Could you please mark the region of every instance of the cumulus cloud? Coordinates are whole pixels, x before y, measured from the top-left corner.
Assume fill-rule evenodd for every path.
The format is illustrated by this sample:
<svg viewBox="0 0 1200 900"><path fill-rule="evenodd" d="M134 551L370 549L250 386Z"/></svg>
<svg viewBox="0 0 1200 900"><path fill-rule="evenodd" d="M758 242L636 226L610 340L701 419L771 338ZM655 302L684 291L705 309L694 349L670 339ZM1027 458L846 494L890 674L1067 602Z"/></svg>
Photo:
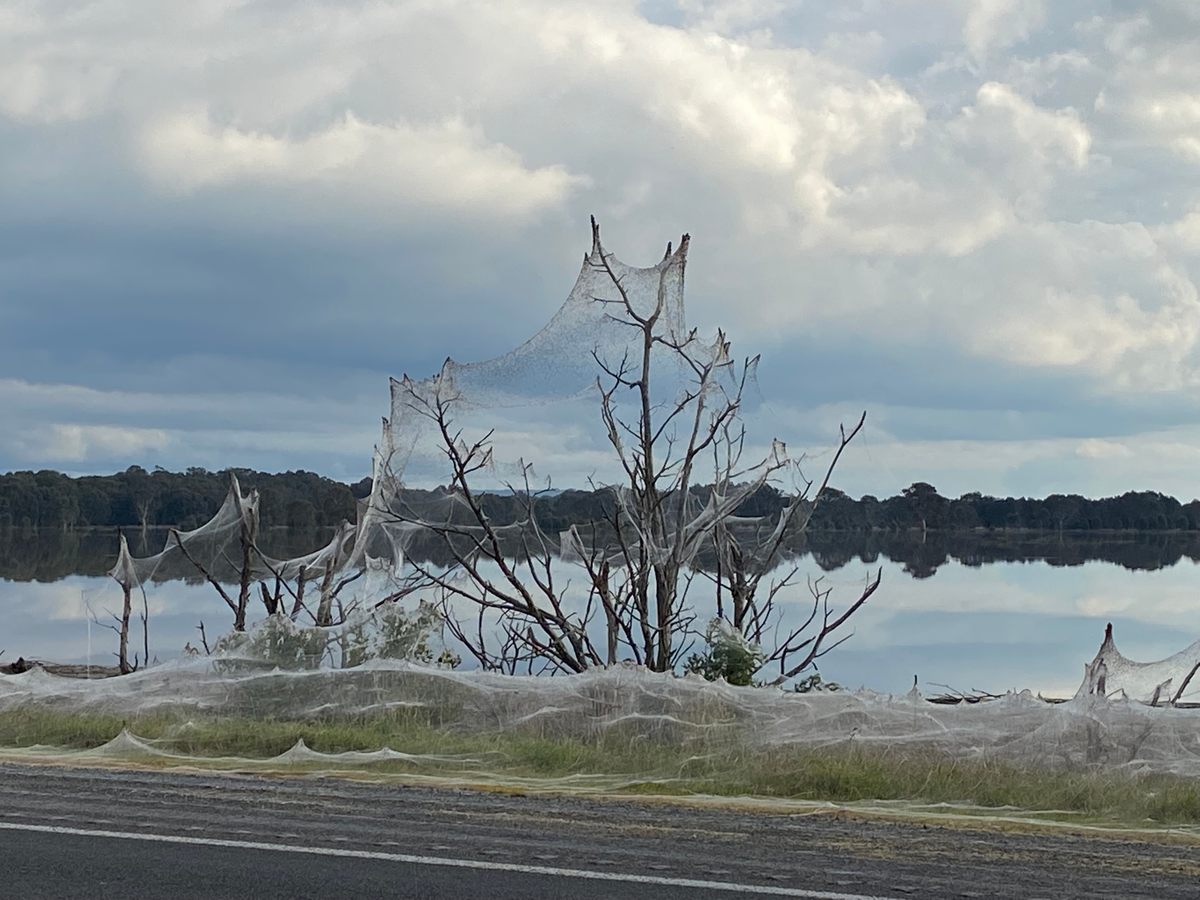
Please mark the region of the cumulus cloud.
<svg viewBox="0 0 1200 900"><path fill-rule="evenodd" d="M1089 22L1090 29L1101 41L1108 72L1095 98L1096 115L1107 127L1138 144L1165 149L1185 163L1200 163L1200 104L1195 91L1196 78L1200 75L1200 19L1188 4L1162 2L1148 4L1135 15L1108 21L1099 18Z"/></svg>
<svg viewBox="0 0 1200 900"><path fill-rule="evenodd" d="M1026 365L1083 368L1105 377L1104 387L1150 391L1184 388L1196 383L1195 347L1200 331L1200 305L1195 286L1183 271L1171 265L1143 226L1086 222L1077 224L1047 223L1025 228L996 248L995 260L1003 260L1012 276L1000 284L980 284L978 290L994 312L985 321L988 327L975 332L973 342L980 351ZM980 278L979 259L972 267Z"/></svg>
<svg viewBox="0 0 1200 900"><path fill-rule="evenodd" d="M376 199L463 214L498 214L521 218L562 203L574 186L586 181L557 164L529 171L510 147L488 143L481 131L456 118L426 126L370 124L348 112L343 119L320 131L296 139L214 125L206 114L180 114L150 124L142 137L142 152L152 176L166 189L187 192L225 183L322 184Z"/></svg>
<svg viewBox="0 0 1200 900"><path fill-rule="evenodd" d="M1177 220L1158 226L1154 231L1156 238L1167 247L1171 247L1189 256L1195 256L1200 255L1200 209L1193 209Z"/></svg>
<svg viewBox="0 0 1200 900"><path fill-rule="evenodd" d="M974 105L963 110L963 115L953 124L953 131L961 142L979 149L990 148L1007 152L1034 167L1064 165L1081 168L1086 164L1091 135L1074 109L1056 110L1044 109L1018 94L1010 85L992 81L979 86Z"/></svg>
<svg viewBox="0 0 1200 900"><path fill-rule="evenodd" d="M1157 427L1188 422L1197 383L1200 163L1200 21L1187 4L1096 5L1078 0L906 0L813 5L801 16L777 0L681 0L677 3L483 2L269 5L211 0L173 11L148 0L113 0L66 6L33 0L0 8L0 174L0 396L18 410L24 438L0 445L0 466L64 460L84 469L132 455L164 462L255 463L365 468L368 448L351 449L383 409L362 387L403 371L503 352L546 320L569 287L591 211L600 215L613 248L634 263L656 258L665 239L690 230L692 319L704 328L723 323L746 350L765 343L776 370L811 373L807 359L824 351L827 366L803 385L805 403L848 399L873 407L931 404L945 382L958 393L936 430L962 411L963 397L986 393L1001 415L1061 391L1060 410L1022 440L1060 441L1052 455L1000 441L979 452L1013 477L1039 481L1087 456L1080 441L1144 428L1137 409L1155 406ZM512 443L571 459L570 428L540 431L512 425ZM930 436L914 460L937 458L953 468L958 450ZM1045 471L1008 463L1010 451L1045 461ZM918 434L887 442L900 459ZM1133 466L1115 455L1095 464Z"/></svg>
<svg viewBox="0 0 1200 900"><path fill-rule="evenodd" d="M990 53L1008 48L1028 38L1035 29L1042 25L1045 19L1045 3L1041 0L978 0L970 5L963 30L964 43L968 51L977 62L985 60Z"/></svg>

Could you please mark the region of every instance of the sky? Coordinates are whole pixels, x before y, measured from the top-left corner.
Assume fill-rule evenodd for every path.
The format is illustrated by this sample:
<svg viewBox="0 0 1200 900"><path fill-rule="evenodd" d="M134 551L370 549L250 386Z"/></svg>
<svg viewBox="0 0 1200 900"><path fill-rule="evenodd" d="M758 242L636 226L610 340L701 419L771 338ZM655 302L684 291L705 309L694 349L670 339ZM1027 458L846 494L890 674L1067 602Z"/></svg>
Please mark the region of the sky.
<svg viewBox="0 0 1200 900"><path fill-rule="evenodd" d="M634 265L657 262L667 241L689 231L688 317L697 328L727 330L736 353L761 354L758 417L791 446L824 460L842 422L866 409L869 421L833 480L849 493L887 496L920 479L946 493L1106 495L1149 488L1192 500L1200 462L1200 6L1188 1L1007 0L538 2L310 2L9 0L0 6L0 471L49 468L89 474L128 467L306 469L353 481L367 474L392 375L431 375L448 355L463 362L499 356L539 330L570 291L596 214L609 249ZM499 423L563 487L605 470L597 411L571 408Z"/></svg>

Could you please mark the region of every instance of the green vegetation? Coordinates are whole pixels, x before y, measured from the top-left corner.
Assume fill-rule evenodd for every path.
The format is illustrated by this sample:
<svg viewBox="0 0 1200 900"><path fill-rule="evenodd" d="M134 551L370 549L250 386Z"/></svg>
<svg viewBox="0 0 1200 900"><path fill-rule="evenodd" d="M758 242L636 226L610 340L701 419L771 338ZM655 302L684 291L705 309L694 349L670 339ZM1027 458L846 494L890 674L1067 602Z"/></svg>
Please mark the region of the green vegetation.
<svg viewBox="0 0 1200 900"><path fill-rule="evenodd" d="M39 744L81 750L99 747L126 728L166 753L213 758L213 767L263 769L260 763L289 749L299 740L319 752L370 751L387 746L419 758L354 765L353 771L399 775L418 773L466 783L528 784L528 780L597 775L597 786L634 793L677 796L692 794L839 802L906 801L908 805L963 803L1011 815L1030 814L1082 823L1146 827L1200 824L1200 784L1193 779L1161 775L1135 776L1113 771L1059 772L1024 770L1007 764L957 761L931 754L848 746L815 749L790 746L758 748L736 743L702 755L682 743L632 739L629 734L610 729L590 739L545 736L530 730L467 734L433 726L422 711L409 709L363 719L295 721L213 717L187 720L164 714L134 717L25 709L0 713L0 747L24 748ZM170 765L170 758L144 759L144 763ZM237 764L217 757L239 757Z"/></svg>
<svg viewBox="0 0 1200 900"><path fill-rule="evenodd" d="M700 675L710 681L721 679L734 686L748 686L752 684L756 673L762 667L765 655L760 647L747 641L740 633L727 629L722 620L716 619L710 623L706 633L707 646L702 652L692 654L686 662L685 671Z"/></svg>
<svg viewBox="0 0 1200 900"><path fill-rule="evenodd" d="M260 511L262 527L284 526L299 529L334 526L344 519L354 519L354 501L370 494L369 478L349 485L305 471L271 474L242 469L213 472L195 467L181 473L132 467L114 475L73 478L50 470L0 473L0 527L40 528L174 526L188 529L206 521L218 508L228 488L228 473L234 471L245 489L257 488L263 493ZM955 499L942 497L931 484L918 482L883 500L869 495L855 499L833 488L826 490L809 526L809 531L969 531L974 529L1064 531L1127 530L1150 531L1200 531L1200 499L1186 503L1153 491L1139 491L1102 499L1056 494L1043 498L998 498L972 492ZM568 490L539 498L538 519L548 531L603 520L611 499L605 491ZM738 515L755 516L776 515L787 498L768 485L746 500ZM485 500L488 516L498 522L511 521L522 513L513 497L491 493ZM710 488L692 488L701 496Z"/></svg>
<svg viewBox="0 0 1200 900"><path fill-rule="evenodd" d="M882 557L899 563L915 578L929 577L952 558L973 566L994 562L1045 560L1054 565L1078 565L1097 558L1134 570L1157 570L1187 559L1200 562L1200 500L1185 504L1149 491L1100 500L1054 494L1044 500L996 498L971 493L954 500L941 497L930 485L918 483L886 501L867 496L854 500L838 490L827 489L807 529L788 537L784 551L791 556L809 553L820 568L833 571L856 560L871 564ZM114 562L117 543L112 527L138 528L129 534L132 551L143 556L160 551L168 539L163 526L194 527L215 513L228 488L228 473L193 469L180 473L131 468L115 475L73 478L52 471L0 474L0 579L50 581L72 574L103 575ZM244 487L260 489L261 544L267 553L282 559L306 552L327 542L332 524L354 518L354 501L370 492L369 478L350 486L307 472L269 474L234 469ZM551 532L603 518L610 498L602 491L565 491L538 499L537 514L543 528ZM757 516L777 513L781 497L768 487L748 499L738 515ZM511 521L513 497L488 493L482 501L491 522ZM446 565L445 546L432 539L409 548L416 558ZM711 568L713 560L703 553L697 562ZM150 530L140 531L143 514Z"/></svg>
<svg viewBox="0 0 1200 900"><path fill-rule="evenodd" d="M261 490L260 521L264 527L281 526L304 529L355 519L355 497L365 495L362 485L353 487L309 472L271 474L242 469L213 472L195 467L179 474L160 469L149 472L137 465L114 475L73 478L54 471L16 472L0 476L0 526L45 528L173 526L188 529L206 522L217 511L229 488L229 471L235 472L244 488Z"/></svg>

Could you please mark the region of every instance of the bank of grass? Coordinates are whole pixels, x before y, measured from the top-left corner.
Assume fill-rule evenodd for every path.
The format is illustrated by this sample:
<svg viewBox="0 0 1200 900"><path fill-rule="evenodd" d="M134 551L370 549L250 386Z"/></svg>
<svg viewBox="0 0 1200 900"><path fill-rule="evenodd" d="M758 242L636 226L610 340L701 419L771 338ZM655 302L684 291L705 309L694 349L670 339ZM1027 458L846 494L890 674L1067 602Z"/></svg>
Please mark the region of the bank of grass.
<svg viewBox="0 0 1200 900"><path fill-rule="evenodd" d="M466 733L432 727L419 716L403 712L358 720L299 721L213 717L184 719L167 714L130 717L25 709L0 713L0 748L25 748L40 745L84 751L103 745L126 729L164 751L188 756L263 761L287 751L299 740L319 752L371 751L386 746L421 758L414 762L394 761L370 764L370 772L416 772L470 782L485 774L490 783L587 775L612 777L616 789L638 794L679 795L697 794L854 803L901 801L912 805L963 804L1015 814L1028 813L1083 823L1134 826L1200 825L1200 783L1192 779L1163 775L1132 776L1118 771L1059 772L1022 769L1011 764L955 760L932 753L892 751L852 746L813 749L795 746L761 748L734 741L704 748L644 739L612 730L591 738L540 735L532 731Z"/></svg>

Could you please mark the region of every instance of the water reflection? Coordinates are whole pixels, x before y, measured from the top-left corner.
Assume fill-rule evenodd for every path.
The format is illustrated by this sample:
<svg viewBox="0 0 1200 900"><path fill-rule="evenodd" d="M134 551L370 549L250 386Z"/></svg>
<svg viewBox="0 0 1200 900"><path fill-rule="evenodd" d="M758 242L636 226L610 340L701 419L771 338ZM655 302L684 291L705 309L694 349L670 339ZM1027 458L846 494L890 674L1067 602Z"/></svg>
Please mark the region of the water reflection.
<svg viewBox="0 0 1200 900"><path fill-rule="evenodd" d="M1200 532L935 532L904 531L898 532L811 532L793 539L788 553L801 563L807 557L824 572L836 571L856 563L871 565L886 559L914 579L930 578L951 561L972 568L1003 562L1042 562L1055 567L1074 567L1090 562L1109 562L1131 571L1151 571L1171 567L1183 560L1200 561ZM117 549L117 533L111 530L78 530L0 529L0 578L16 581L55 581L71 575L103 575L113 563ZM332 529L294 530L269 528L260 538L265 553L279 559L295 556L324 545L332 535ZM134 556L146 556L162 549L168 536L165 529L155 528L127 533ZM412 548L429 561L440 562L436 540L427 548Z"/></svg>
<svg viewBox="0 0 1200 900"><path fill-rule="evenodd" d="M115 563L118 547L118 531L109 529L85 529L64 531L56 529L0 529L0 580L54 582L73 575L103 576ZM258 541L265 553L275 558L287 558L304 554L322 546L332 538L333 528L307 530L263 529ZM139 558L161 552L168 538L168 529L151 528L125 532L131 553Z"/></svg>
<svg viewBox="0 0 1200 900"><path fill-rule="evenodd" d="M1200 561L1200 532L1016 532L994 531L932 532L902 531L861 533L812 532L801 537L799 551L811 554L818 566L827 571L837 570L856 560L871 564L881 557L901 565L906 573L915 578L929 578L950 560L972 568L1002 562L1043 562L1056 567L1080 566L1089 562L1109 562L1132 571L1151 571L1172 566L1183 560Z"/></svg>
<svg viewBox="0 0 1200 900"><path fill-rule="evenodd" d="M845 684L896 692L908 690L915 674L927 690L938 684L995 691L1027 687L1058 695L1072 692L1102 637L1105 622L1114 621L1122 652L1139 659L1163 658L1200 636L1200 607L1195 593L1200 537L1187 534L930 534L811 534L793 548L803 573L826 575L835 603L856 597L868 565L883 565L883 587L855 619L855 637L823 662L822 675ZM0 647L7 662L21 655L73 662L111 663L116 637L94 623L120 604L119 588L104 575L116 552L115 532L0 532ZM229 612L210 587L197 581L156 584L149 591L151 652L162 660L177 656L186 642L198 643L197 623L205 621L210 637L229 627ZM325 542L327 532L275 532L264 535L267 553L292 556ZM802 589L783 599L785 614L793 619L807 614L807 593ZM166 534L150 531L140 547L141 534L131 535L136 553L160 550Z"/></svg>

